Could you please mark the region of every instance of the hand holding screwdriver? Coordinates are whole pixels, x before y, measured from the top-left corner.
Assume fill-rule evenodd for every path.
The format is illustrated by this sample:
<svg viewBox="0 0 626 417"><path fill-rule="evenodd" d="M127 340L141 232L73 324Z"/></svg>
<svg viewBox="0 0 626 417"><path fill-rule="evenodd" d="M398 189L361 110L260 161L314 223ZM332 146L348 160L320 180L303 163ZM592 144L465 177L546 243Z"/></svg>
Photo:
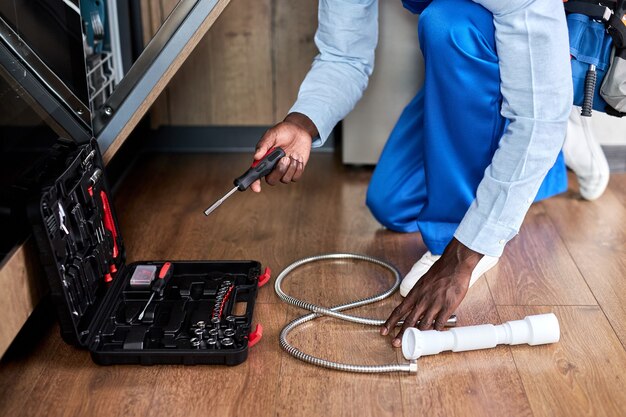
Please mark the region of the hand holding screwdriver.
<svg viewBox="0 0 626 417"><path fill-rule="evenodd" d="M218 207L237 190L241 191L245 191L253 182L262 178L271 172L279 161L286 155L282 148L272 148L260 159L255 161L249 169L242 175L234 180L235 187L223 197L214 203L212 206L205 210L204 214L208 216L213 211Z"/></svg>
<svg viewBox="0 0 626 417"><path fill-rule="evenodd" d="M273 186L281 182L285 184L298 181L302 176L310 155L313 138L318 136L317 128L311 120L303 114L297 113L290 113L284 120L268 130L263 136L257 145L255 160L261 159L270 148L281 147L287 154L265 178L267 184ZM255 192L261 192L261 180L257 180L249 187Z"/></svg>
<svg viewBox="0 0 626 417"><path fill-rule="evenodd" d="M163 296L164 290L172 276L172 267L171 262L165 262L159 271L157 278L153 283L151 287L152 294L141 312L138 317L138 321L142 320L147 309L156 294L157 294L161 297Z"/></svg>
<svg viewBox="0 0 626 417"><path fill-rule="evenodd" d="M312 138L318 135L317 129L311 120L305 115L298 113L290 113L283 122L279 123L267 131L258 143L252 167L240 177L235 180L235 187L223 197L217 201L203 213L207 216L218 207L237 190L244 191L249 187L255 192L261 192L261 178L265 177L266 181L269 185L276 185L279 181L285 184L299 180L310 155L312 143Z"/></svg>

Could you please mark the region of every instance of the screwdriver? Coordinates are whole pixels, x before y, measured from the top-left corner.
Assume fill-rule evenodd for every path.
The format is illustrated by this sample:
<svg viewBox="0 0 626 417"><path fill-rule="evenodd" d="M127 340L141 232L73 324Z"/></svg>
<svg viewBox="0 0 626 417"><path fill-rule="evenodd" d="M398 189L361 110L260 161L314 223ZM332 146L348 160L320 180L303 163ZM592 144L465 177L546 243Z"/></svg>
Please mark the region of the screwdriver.
<svg viewBox="0 0 626 417"><path fill-rule="evenodd" d="M153 299L156 294L163 295L164 290L172 275L172 271L171 262L165 262L159 271L158 277L154 282L151 287L152 293L148 301L139 315L137 320L141 321L149 305Z"/></svg>
<svg viewBox="0 0 626 417"><path fill-rule="evenodd" d="M235 187L203 212L207 216L217 208L237 190L244 191L255 181L265 176L271 172L279 160L285 156L284 150L279 147L271 148L260 160L254 162L248 170L242 175L234 180Z"/></svg>

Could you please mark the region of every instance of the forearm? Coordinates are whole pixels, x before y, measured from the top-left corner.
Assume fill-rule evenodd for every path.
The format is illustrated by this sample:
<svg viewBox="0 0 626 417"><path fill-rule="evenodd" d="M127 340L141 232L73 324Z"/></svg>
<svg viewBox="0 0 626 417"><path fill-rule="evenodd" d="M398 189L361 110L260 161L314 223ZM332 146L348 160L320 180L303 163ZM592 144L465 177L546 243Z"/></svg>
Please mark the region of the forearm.
<svg viewBox="0 0 626 417"><path fill-rule="evenodd" d="M319 6L319 25L315 37L315 41L320 53L315 59L312 66L300 88L297 101L289 112L304 114L313 122L319 134L314 139L313 146L321 146L339 120L343 119L353 108L362 95L366 87L374 66L374 51L376 46L378 29L378 7L377 0L342 1L336 0L321 0Z"/></svg>
<svg viewBox="0 0 626 417"><path fill-rule="evenodd" d="M493 256L500 256L505 244L517 234L526 213L548 171L554 163L563 144L572 100L572 85L568 46L568 36L564 12L561 0L473 0L493 12L496 32L496 46L498 51L503 102L501 114L509 120L509 125L502 138L499 147L478 188L476 197L454 236L465 245L481 253Z"/></svg>

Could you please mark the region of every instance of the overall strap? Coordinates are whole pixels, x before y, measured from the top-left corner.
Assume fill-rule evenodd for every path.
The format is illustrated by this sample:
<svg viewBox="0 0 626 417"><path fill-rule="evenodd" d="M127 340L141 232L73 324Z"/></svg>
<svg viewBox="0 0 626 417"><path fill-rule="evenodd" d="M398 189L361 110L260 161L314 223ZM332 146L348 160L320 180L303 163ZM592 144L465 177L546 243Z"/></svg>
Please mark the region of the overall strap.
<svg viewBox="0 0 626 417"><path fill-rule="evenodd" d="M626 0L606 0L594 3L590 0L569 0L563 4L567 13L575 13L585 15L592 19L600 21L604 23L613 40L615 46L618 50L626 47Z"/></svg>

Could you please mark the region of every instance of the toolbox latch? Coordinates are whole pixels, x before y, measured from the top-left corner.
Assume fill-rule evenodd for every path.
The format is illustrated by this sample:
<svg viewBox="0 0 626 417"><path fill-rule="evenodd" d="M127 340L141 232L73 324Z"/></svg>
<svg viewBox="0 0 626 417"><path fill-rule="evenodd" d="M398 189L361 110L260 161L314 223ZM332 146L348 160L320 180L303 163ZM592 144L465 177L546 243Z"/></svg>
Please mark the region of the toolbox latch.
<svg viewBox="0 0 626 417"><path fill-rule="evenodd" d="M258 282L258 287L261 287L268 283L271 277L271 269L268 267L266 267L264 273L259 277Z"/></svg>
<svg viewBox="0 0 626 417"><path fill-rule="evenodd" d="M257 324L255 330L249 334L248 339L248 347L252 347L260 341L262 337L263 333L263 329L261 325L262 324Z"/></svg>

